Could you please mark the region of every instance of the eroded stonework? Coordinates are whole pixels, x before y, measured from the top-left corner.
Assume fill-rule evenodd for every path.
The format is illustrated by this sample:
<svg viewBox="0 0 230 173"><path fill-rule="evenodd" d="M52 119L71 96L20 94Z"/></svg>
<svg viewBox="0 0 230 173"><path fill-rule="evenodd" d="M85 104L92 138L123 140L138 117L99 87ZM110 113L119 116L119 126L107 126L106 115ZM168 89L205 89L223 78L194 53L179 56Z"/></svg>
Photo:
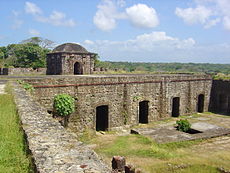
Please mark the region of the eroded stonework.
<svg viewBox="0 0 230 173"><path fill-rule="evenodd" d="M55 48L52 52L52 53L47 54L47 75L64 75L77 74L75 75L82 74L91 74L93 73L94 65L94 59L96 55L95 53L91 53L81 46L77 44L69 43L65 43Z"/></svg>
<svg viewBox="0 0 230 173"><path fill-rule="evenodd" d="M56 78L48 77L39 79L27 80L30 83L35 87L34 97L48 110L52 110L54 96L61 93L65 93L70 95L75 98L76 112L71 115L69 125L74 131L81 132L88 128L96 130L97 124L97 109L101 106L107 106L108 111L107 116L108 121L105 128L110 129L121 126L128 125L135 125L140 123L141 116L146 115L147 123L172 116L173 109L173 98L179 97L179 106L178 104L179 115L184 115L194 113L198 111L198 99L199 95L203 95L203 111L208 111L209 100L212 81L211 77L207 75L188 75L174 74L172 75L101 75L79 76L57 76ZM147 103L145 107L141 107L140 103L144 101ZM141 112L140 109L144 109Z"/></svg>

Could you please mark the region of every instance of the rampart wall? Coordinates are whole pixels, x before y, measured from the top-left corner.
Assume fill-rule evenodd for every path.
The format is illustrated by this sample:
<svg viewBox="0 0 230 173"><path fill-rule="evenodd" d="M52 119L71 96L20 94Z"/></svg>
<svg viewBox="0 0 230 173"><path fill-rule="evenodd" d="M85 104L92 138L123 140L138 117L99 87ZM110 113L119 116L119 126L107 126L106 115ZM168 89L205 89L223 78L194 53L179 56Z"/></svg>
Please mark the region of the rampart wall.
<svg viewBox="0 0 230 173"><path fill-rule="evenodd" d="M58 121L48 114L46 110L33 100L31 96L23 89L14 84L14 95L17 108L20 119L28 144L29 149L32 155L35 166L35 172L42 173L83 173L88 172L97 173L95 172L106 173L111 172L110 168L100 160L96 153L87 147L81 142L77 140L76 135L66 130Z"/></svg>
<svg viewBox="0 0 230 173"><path fill-rule="evenodd" d="M173 103L173 98L179 97L179 114L184 115L197 112L198 96L203 95L204 96L203 105L203 111L208 111L209 100L212 81L211 77L207 75L183 75L105 75L75 76L69 76L47 77L39 79L28 79L27 82L31 83L35 88L34 97L48 110L52 110L53 99L55 95L62 93L66 93L75 98L76 112L70 116L70 121L69 126L74 130L80 132L87 128L94 129L96 128L96 121L97 107L104 105L108 106L108 128L111 129L115 127L123 126L124 124L133 125L138 124L140 119L140 102L144 101L148 102L148 108L145 107L148 115L148 122L155 121L159 119L170 117L172 115Z"/></svg>
<svg viewBox="0 0 230 173"><path fill-rule="evenodd" d="M34 74L38 75L41 74L39 75L44 74L45 76L46 72L46 68L39 68L35 69L31 68L0 68L0 75L30 75Z"/></svg>
<svg viewBox="0 0 230 173"><path fill-rule="evenodd" d="M212 112L224 114L230 115L230 81L228 80L213 80L213 82L211 90L211 96L209 110Z"/></svg>

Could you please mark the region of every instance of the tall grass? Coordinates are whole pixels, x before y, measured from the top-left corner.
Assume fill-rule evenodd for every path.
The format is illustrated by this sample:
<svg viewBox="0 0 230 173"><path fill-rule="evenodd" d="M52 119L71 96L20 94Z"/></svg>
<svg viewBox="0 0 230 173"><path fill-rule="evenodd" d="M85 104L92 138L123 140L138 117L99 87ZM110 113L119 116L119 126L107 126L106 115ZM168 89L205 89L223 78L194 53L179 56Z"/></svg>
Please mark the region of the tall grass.
<svg viewBox="0 0 230 173"><path fill-rule="evenodd" d="M23 132L21 131L20 127L19 120L13 98L13 97L8 88L7 94L0 94L0 173L20 173L33 172L30 168L30 160L26 155L26 148L24 144Z"/></svg>

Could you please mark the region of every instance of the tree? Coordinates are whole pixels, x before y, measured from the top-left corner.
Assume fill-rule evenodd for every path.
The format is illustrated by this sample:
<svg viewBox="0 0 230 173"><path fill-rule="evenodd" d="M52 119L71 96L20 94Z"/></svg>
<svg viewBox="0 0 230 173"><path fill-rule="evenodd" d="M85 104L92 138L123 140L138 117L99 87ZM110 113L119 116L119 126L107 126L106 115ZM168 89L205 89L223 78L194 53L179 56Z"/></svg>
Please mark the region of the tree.
<svg viewBox="0 0 230 173"><path fill-rule="evenodd" d="M50 40L40 37L31 37L31 38L24 40L20 42L21 44L30 43L37 44L41 47L46 49L50 49L54 48L54 42Z"/></svg>
<svg viewBox="0 0 230 173"><path fill-rule="evenodd" d="M4 47L0 47L0 59L5 59L7 55L7 48L3 46Z"/></svg>
<svg viewBox="0 0 230 173"><path fill-rule="evenodd" d="M7 46L8 55L7 59L8 59L7 65L10 66L27 68L30 67L34 68L45 67L46 59L46 54L50 51L47 49L42 48L37 44L31 43L27 43L25 44L12 44Z"/></svg>

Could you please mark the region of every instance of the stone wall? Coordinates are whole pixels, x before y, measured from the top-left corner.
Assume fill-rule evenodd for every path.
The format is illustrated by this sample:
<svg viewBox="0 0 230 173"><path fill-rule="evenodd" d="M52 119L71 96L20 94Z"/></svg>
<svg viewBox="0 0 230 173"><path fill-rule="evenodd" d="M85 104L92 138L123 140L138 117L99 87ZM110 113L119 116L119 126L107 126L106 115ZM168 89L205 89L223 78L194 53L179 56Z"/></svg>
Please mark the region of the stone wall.
<svg viewBox="0 0 230 173"><path fill-rule="evenodd" d="M230 81L218 80L213 80L213 83L211 91L211 96L209 110L212 112L224 114L230 115Z"/></svg>
<svg viewBox="0 0 230 173"><path fill-rule="evenodd" d="M31 98L32 97L21 88L14 84L14 92L15 100L18 111L22 125L24 131L27 138L28 145L32 155L36 168L35 172L44 173L98 173L108 173L111 169L100 160L95 152L86 147L85 145L77 140L76 135L68 131L56 120L52 116L47 113L46 109L43 108Z"/></svg>
<svg viewBox="0 0 230 173"><path fill-rule="evenodd" d="M28 75L33 74L40 75L44 74L45 76L46 72L46 68L39 68L35 69L31 68L0 68L0 75Z"/></svg>
<svg viewBox="0 0 230 173"><path fill-rule="evenodd" d="M197 112L198 95L203 94L204 96L204 111L208 111L209 100L212 81L211 77L206 75L103 75L92 75L88 76L74 76L69 77L65 76L61 76L54 78L45 77L47 78L32 80L26 80L35 87L34 97L47 109L52 110L53 99L56 94L65 93L69 94L75 98L76 110L77 110L70 118L70 127L79 132L87 128L95 129L96 125L96 107L103 105L107 105L109 110L108 117L108 125L109 129L127 124L130 125L134 125L139 123L139 103L143 101L148 101L148 122L155 121L164 118L170 117L172 114L172 100L175 96L180 98L180 104L179 111L180 115L184 115Z"/></svg>
<svg viewBox="0 0 230 173"><path fill-rule="evenodd" d="M95 54L89 53L82 54L78 53L65 53L60 52L62 53L51 53L47 54L47 74L50 75L68 75L72 74L73 76L75 69L74 71L74 66L76 62L80 64L80 69L81 73L79 74L91 74L93 73L94 65L94 58Z"/></svg>

